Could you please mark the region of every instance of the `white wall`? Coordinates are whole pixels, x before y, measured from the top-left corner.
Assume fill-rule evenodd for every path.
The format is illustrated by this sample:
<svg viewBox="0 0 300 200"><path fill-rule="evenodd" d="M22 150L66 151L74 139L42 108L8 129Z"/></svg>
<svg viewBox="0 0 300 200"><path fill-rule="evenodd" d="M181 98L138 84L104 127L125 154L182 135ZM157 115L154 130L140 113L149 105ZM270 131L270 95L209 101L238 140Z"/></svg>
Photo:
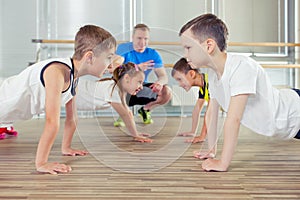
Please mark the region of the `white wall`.
<svg viewBox="0 0 300 200"><path fill-rule="evenodd" d="M28 0L1 0L0 3L0 65L0 76L6 77L17 73L26 67L28 62L35 60L37 44L31 44L31 39L35 38L48 39L73 39L79 27L88 23L99 25L107 29L120 40L129 40L132 22L129 17L133 11L130 2L135 2L135 0ZM223 20L227 23L229 30L229 40L241 42L260 42L267 41L271 42L282 41L282 33L278 33L277 29L280 21L277 16L278 8L278 0L224 0L219 2L219 9L216 11ZM151 28L151 39L155 41L179 41L178 32L182 25L194 17L207 12L212 12L212 0L136 0L136 23L144 22ZM73 45L40 45L44 47L42 59L50 57L60 57L71 56L73 53ZM156 46L162 54L165 63L173 63L182 55L182 51L181 47L176 47ZM282 73L287 73L275 70L272 74L272 78L275 84L283 84L279 81L286 81L286 76L282 77ZM257 50L263 52L267 50L247 47L245 51L250 51ZM228 48L231 52L236 49Z"/></svg>
<svg viewBox="0 0 300 200"><path fill-rule="evenodd" d="M110 31L111 33L116 34L122 31L123 27L124 5L125 1L121 0L115 0L111 1L103 0L52 0L52 2L57 2L56 4L57 8L52 10L56 13L56 21L53 20L53 24L56 24L57 28L52 33L52 37L58 37L61 39L65 39L74 38L75 34L81 26L88 24L95 24L100 26Z"/></svg>
<svg viewBox="0 0 300 200"><path fill-rule="evenodd" d="M281 20L279 24L278 11L278 6L284 7L276 0L226 0L222 5L222 9L220 12L220 16L226 23L229 29L229 41L240 42L284 42L284 35L278 32L279 26L283 27L284 25ZM243 47L231 47L230 50L242 50L246 52L252 52L250 51L261 52L268 52L272 51L276 52L277 48Z"/></svg>
<svg viewBox="0 0 300 200"><path fill-rule="evenodd" d="M128 16L124 8L128 6L128 1L120 0L106 1L108 0L39 0L39 4L36 6L39 11L38 16L40 20L38 23L38 28L37 37L44 39L74 39L75 35L79 28L87 24L94 24L102 27L108 30L119 39L124 39L118 37L124 30L125 17ZM63 57L72 55L72 45L49 45L49 49L44 49L48 52L41 55L42 59L45 59L49 57ZM61 48L58 51L55 47ZM60 47L65 47L65 49Z"/></svg>
<svg viewBox="0 0 300 200"><path fill-rule="evenodd" d="M1 30L0 39L1 40L0 47L0 57L1 61L0 74L1 77L5 77L10 76L19 72L27 66L29 61L33 61L35 58L35 46L31 42L31 38L35 38L36 24L36 11L35 0L1 0L0 7Z"/></svg>
<svg viewBox="0 0 300 200"><path fill-rule="evenodd" d="M206 12L205 8L206 8L207 0L184 0L186 1L178 0L163 0L163 4L161 0L144 0L139 2L137 6L140 10L137 10L137 23L142 22L148 25L152 30L151 36L152 40L159 41L178 41L178 33L182 25L191 19L197 16Z"/></svg>

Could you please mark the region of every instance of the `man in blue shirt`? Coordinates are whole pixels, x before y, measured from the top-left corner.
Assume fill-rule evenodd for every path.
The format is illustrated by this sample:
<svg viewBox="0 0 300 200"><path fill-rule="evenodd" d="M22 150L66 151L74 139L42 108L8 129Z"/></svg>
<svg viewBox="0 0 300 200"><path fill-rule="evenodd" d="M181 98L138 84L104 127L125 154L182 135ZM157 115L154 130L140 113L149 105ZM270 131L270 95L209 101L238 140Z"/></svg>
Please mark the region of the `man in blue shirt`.
<svg viewBox="0 0 300 200"><path fill-rule="evenodd" d="M145 80L143 85L143 89L134 96L128 96L127 101L129 106L140 105L144 105L137 111L142 116L144 124L150 124L154 122L151 118L150 112L154 107L165 104L171 100L172 94L171 89L167 85L168 81L168 77L162 61L161 57L157 51L153 49L148 47L148 43L150 35L150 30L148 26L144 24L137 24L134 28L132 38L132 42L124 43L119 45L116 53L125 58L124 63L131 62L135 63L144 71L145 75ZM157 79L154 83L150 83L148 80L149 75L153 70L157 78ZM119 120L113 125L120 126Z"/></svg>

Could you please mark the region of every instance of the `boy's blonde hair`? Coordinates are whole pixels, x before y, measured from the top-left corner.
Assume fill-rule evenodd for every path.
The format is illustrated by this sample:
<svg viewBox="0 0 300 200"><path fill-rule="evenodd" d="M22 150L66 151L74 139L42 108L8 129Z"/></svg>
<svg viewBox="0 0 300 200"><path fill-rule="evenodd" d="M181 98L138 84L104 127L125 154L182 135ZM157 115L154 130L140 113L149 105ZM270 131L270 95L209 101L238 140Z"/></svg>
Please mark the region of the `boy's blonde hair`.
<svg viewBox="0 0 300 200"><path fill-rule="evenodd" d="M98 55L103 51L113 48L116 48L117 43L116 40L109 32L102 28L94 25L86 25L82 27L81 27L77 33L75 37L75 45L74 50L73 59L80 60L81 60L85 53L89 51L93 51L96 55Z"/></svg>

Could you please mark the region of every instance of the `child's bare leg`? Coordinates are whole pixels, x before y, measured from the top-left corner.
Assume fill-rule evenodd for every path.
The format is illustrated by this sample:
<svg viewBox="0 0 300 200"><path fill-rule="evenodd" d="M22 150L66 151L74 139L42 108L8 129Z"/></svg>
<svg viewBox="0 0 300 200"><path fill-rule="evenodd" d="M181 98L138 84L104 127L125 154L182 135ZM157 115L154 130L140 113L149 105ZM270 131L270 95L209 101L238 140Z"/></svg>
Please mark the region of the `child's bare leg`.
<svg viewBox="0 0 300 200"><path fill-rule="evenodd" d="M204 122L203 126L202 127L201 133L200 135L195 137L191 139L187 139L185 142L196 144L194 143L200 143L205 141L207 133L206 123Z"/></svg>
<svg viewBox="0 0 300 200"><path fill-rule="evenodd" d="M207 129L206 124L204 121L202 128L200 136L195 137L193 143L202 142L204 142L207 134Z"/></svg>

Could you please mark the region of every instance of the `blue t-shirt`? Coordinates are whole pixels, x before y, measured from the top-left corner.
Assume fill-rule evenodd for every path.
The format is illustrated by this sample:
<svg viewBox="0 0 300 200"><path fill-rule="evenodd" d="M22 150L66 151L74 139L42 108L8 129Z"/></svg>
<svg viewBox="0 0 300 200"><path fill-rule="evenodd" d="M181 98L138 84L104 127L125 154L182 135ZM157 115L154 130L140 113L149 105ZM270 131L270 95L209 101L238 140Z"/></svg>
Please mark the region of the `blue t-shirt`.
<svg viewBox="0 0 300 200"><path fill-rule="evenodd" d="M128 42L128 43L119 44L117 49L116 54L120 55L121 56L125 58L124 63L132 62L136 64L138 64L151 60L153 60L155 64L153 67L155 68L159 68L163 67L163 63L161 57L156 50L152 49L153 48L146 47L145 51L141 53L134 50L132 42ZM144 71L145 75L145 80L144 82L148 83L148 77L152 69L147 69L149 70Z"/></svg>

